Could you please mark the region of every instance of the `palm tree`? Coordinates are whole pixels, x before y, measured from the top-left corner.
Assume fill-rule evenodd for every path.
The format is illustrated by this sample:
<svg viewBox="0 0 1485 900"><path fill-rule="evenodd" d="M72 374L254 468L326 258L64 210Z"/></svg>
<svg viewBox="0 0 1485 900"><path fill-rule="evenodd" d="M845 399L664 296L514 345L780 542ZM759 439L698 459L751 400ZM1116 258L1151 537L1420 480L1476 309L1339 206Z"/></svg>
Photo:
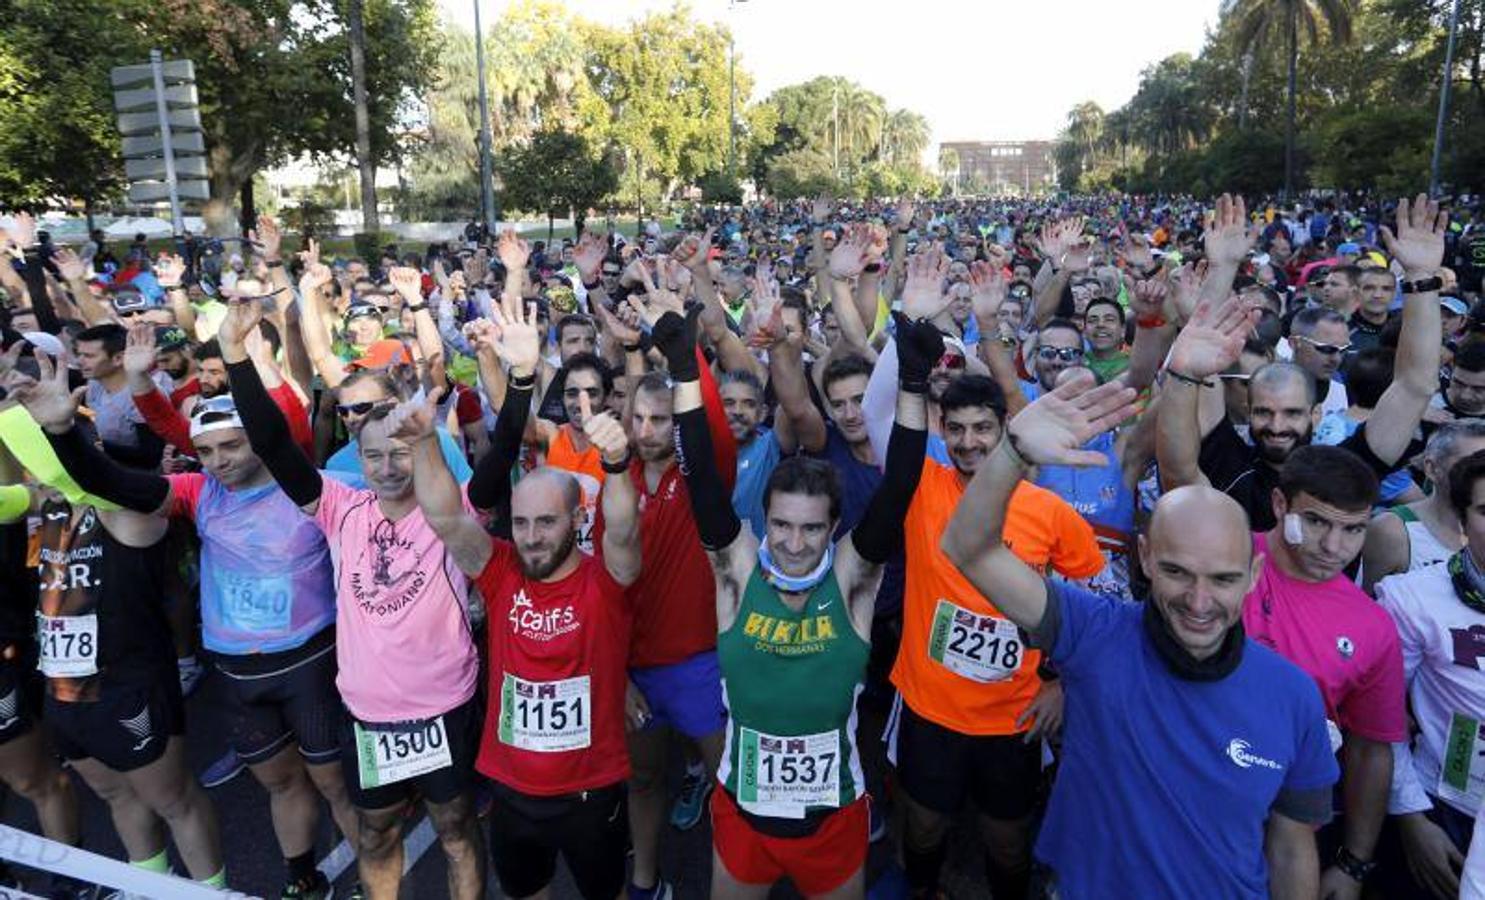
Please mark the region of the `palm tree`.
<svg viewBox="0 0 1485 900"><path fill-rule="evenodd" d="M853 82L843 80L837 87L837 97L839 125L839 139L841 147L847 151L845 159L853 172L869 151L880 143L881 132L886 119L886 108L883 98Z"/></svg>
<svg viewBox="0 0 1485 900"><path fill-rule="evenodd" d="M951 181L954 193L957 194L960 162L958 153L953 148L941 145L938 156L938 166L941 177Z"/></svg>
<svg viewBox="0 0 1485 900"><path fill-rule="evenodd" d="M882 131L882 146L878 155L889 164L916 163L929 143L930 129L927 119L919 113L905 109L897 109L889 113Z"/></svg>
<svg viewBox="0 0 1485 900"><path fill-rule="evenodd" d="M1236 41L1244 53L1255 53L1268 46L1268 39L1282 30L1287 56L1288 69L1284 191L1286 197L1292 194L1297 86L1297 68L1300 32L1304 32L1311 46L1318 43L1322 24L1335 42L1344 43L1350 40L1358 5L1357 0L1224 0L1220 14L1235 16L1237 24Z"/></svg>

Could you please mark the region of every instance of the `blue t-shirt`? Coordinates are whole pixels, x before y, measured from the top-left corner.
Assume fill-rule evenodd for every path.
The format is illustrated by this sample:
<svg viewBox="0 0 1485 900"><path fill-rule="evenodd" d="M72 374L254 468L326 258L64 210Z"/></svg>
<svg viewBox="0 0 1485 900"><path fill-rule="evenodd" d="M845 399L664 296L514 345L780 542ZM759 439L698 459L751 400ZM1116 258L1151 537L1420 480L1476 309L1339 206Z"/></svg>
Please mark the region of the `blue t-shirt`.
<svg viewBox="0 0 1485 900"><path fill-rule="evenodd" d="M352 488L363 489L367 487L360 465L358 440L353 439L329 458L324 468L325 473ZM473 472L459 445L440 427L437 432L444 460L458 483L462 485L468 482Z"/></svg>
<svg viewBox="0 0 1485 900"><path fill-rule="evenodd" d="M760 428L753 440L738 448L736 479L732 500L735 513L742 522L750 528L758 539L762 540L766 532L766 522L763 507L763 501L767 483L781 456L781 450L777 437L771 429Z"/></svg>
<svg viewBox="0 0 1485 900"><path fill-rule="evenodd" d="M1059 669L1065 693L1063 758L1036 851L1037 858L1053 868L1062 900L1114 897L1267 900L1269 890L1264 845L1266 823L1280 791L1327 791L1339 777L1318 689L1310 676L1272 651L1248 639L1236 670L1216 681L1191 681L1174 676L1143 629L1141 605L1106 599L1074 586L1048 582L1048 602L1058 604L1060 622L1050 656Z"/></svg>

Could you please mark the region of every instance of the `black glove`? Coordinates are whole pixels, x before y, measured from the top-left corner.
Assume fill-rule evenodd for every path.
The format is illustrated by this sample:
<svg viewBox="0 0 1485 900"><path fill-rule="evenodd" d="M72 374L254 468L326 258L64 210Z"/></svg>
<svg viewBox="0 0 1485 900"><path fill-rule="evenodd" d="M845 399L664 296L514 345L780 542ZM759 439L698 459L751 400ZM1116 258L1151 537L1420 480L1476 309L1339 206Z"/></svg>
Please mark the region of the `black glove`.
<svg viewBox="0 0 1485 900"><path fill-rule="evenodd" d="M699 380L699 365L696 358L697 328L700 306L690 308L684 316L674 312L666 312L651 329L650 337L653 344L665 356L671 380L675 382L682 382Z"/></svg>
<svg viewBox="0 0 1485 900"><path fill-rule="evenodd" d="M942 333L928 319L910 320L900 312L894 312L893 316L896 326L896 340L899 365L899 380L902 389L914 393L926 393L930 373L943 356L944 344Z"/></svg>

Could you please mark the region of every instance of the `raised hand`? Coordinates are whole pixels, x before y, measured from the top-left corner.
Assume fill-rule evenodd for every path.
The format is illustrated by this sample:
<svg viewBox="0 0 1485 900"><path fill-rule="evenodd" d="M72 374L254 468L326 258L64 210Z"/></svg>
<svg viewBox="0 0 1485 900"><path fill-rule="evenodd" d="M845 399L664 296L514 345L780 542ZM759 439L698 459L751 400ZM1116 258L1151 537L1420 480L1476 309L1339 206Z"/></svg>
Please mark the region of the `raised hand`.
<svg viewBox="0 0 1485 900"><path fill-rule="evenodd" d="M320 263L320 246L318 241L312 238L308 238L304 243L301 249L297 254L306 270Z"/></svg>
<svg viewBox="0 0 1485 900"><path fill-rule="evenodd" d="M902 311L910 319L932 318L945 308L949 299L943 289L950 263L948 258L936 245L910 256L907 262L907 275L902 294Z"/></svg>
<svg viewBox="0 0 1485 900"><path fill-rule="evenodd" d="M624 347L632 347L640 343L640 333L638 329L632 326L613 311L604 303L592 303L591 305L602 328L610 337ZM621 311L629 308L621 306Z"/></svg>
<svg viewBox="0 0 1485 900"><path fill-rule="evenodd" d="M53 259L57 265L64 281L72 282L81 280L86 277L87 265L75 251L65 248L59 248ZM163 279L161 279L162 286L169 286L164 283ZM157 266L157 279L159 275Z"/></svg>
<svg viewBox="0 0 1485 900"><path fill-rule="evenodd" d="M154 268L156 277L162 287L169 289L180 287L186 271L186 264L180 255L166 254L161 254L157 260Z"/></svg>
<svg viewBox="0 0 1485 900"><path fill-rule="evenodd" d="M69 390L66 360L55 360L47 353L38 350L33 353L38 365L39 376L34 380L13 371L8 377L11 392L27 410L35 421L44 429L55 434L63 433L71 428L80 398Z"/></svg>
<svg viewBox="0 0 1485 900"><path fill-rule="evenodd" d="M462 267L469 285L478 285L484 283L489 271L489 258L485 249L481 247L464 260ZM512 273L507 271L507 279L512 278ZM508 230L507 234L514 234Z"/></svg>
<svg viewBox="0 0 1485 900"><path fill-rule="evenodd" d="M307 296L322 289L333 280L333 273L329 266L317 261L306 264L300 282L301 293Z"/></svg>
<svg viewBox="0 0 1485 900"><path fill-rule="evenodd" d="M642 301L632 293L628 296L627 301L645 323L652 328L666 312L674 312L681 315L685 314L683 299L674 292L657 286L647 267L641 266L640 271L642 282L646 290L646 298Z"/></svg>
<svg viewBox="0 0 1485 900"><path fill-rule="evenodd" d="M524 271L530 256L530 247L527 242L520 238L513 229L507 229L500 234L496 247L497 257L505 267L508 274L513 271Z"/></svg>
<svg viewBox="0 0 1485 900"><path fill-rule="evenodd" d="M1045 258L1051 260L1054 265L1061 265L1062 258L1082 237L1085 221L1080 215L1046 223L1041 229L1036 242L1037 248Z"/></svg>
<svg viewBox="0 0 1485 900"><path fill-rule="evenodd" d="M818 224L823 224L831 213L832 205L832 201L829 195L823 193L813 200L811 211L811 215L812 221Z"/></svg>
<svg viewBox="0 0 1485 900"><path fill-rule="evenodd" d="M582 420L583 432L590 443L599 449L602 460L612 466L624 462L629 456L630 452L627 434L616 418L606 410L594 415L587 392L579 394L579 414Z"/></svg>
<svg viewBox="0 0 1485 900"><path fill-rule="evenodd" d="M227 311L218 328L217 338L225 354L231 357L228 361L246 357L245 342L248 334L256 328L263 315L262 305L254 301L229 302Z"/></svg>
<svg viewBox="0 0 1485 900"><path fill-rule="evenodd" d="M1166 299L1170 291L1168 281L1163 274L1154 278L1135 282L1133 290L1129 292L1129 305L1137 320L1163 317Z"/></svg>
<svg viewBox="0 0 1485 900"><path fill-rule="evenodd" d="M602 263L608 252L608 245L604 238L590 231L584 231L574 249L574 263L582 280L586 284L598 280Z"/></svg>
<svg viewBox="0 0 1485 900"><path fill-rule="evenodd" d="M1236 266L1243 261L1256 242L1259 235L1258 226L1249 223L1244 199L1240 196L1234 197L1223 193L1217 200L1213 221L1204 238L1205 256L1214 265Z"/></svg>
<svg viewBox="0 0 1485 900"><path fill-rule="evenodd" d="M1095 387L1096 380L1092 373L1084 371L1074 375L1053 391L1045 393L1015 416L1008 425L1006 438L1015 452L1030 465L1100 466L1108 463L1104 453L1080 449L1092 438L1115 427L1135 414L1136 392L1117 380Z"/></svg>
<svg viewBox="0 0 1485 900"><path fill-rule="evenodd" d="M265 214L258 217L256 230L249 230L249 239L257 244L265 260L272 262L281 258L282 232L277 223L271 216Z"/></svg>
<svg viewBox="0 0 1485 900"><path fill-rule="evenodd" d="M708 263L708 251L711 245L714 229L709 227L700 237L693 234L687 235L674 250L672 257L687 269L694 272L706 267Z"/></svg>
<svg viewBox="0 0 1485 900"><path fill-rule="evenodd" d="M1439 204L1421 193L1410 203L1405 197L1398 200L1394 230L1382 225L1380 230L1387 250L1402 266L1410 279L1435 275L1442 263L1444 252L1444 237L1447 228L1448 214L1440 211Z"/></svg>
<svg viewBox="0 0 1485 900"><path fill-rule="evenodd" d="M1141 273L1147 271L1154 263L1154 258L1149 246L1148 240L1142 235L1130 233L1125 233L1122 248L1123 255L1126 261Z"/></svg>
<svg viewBox="0 0 1485 900"><path fill-rule="evenodd" d="M133 326L129 329L123 363L126 372L132 376L148 377L156 363L157 353L155 329L152 325L143 324Z"/></svg>
<svg viewBox="0 0 1485 900"><path fill-rule="evenodd" d="M1169 369L1188 378L1205 379L1223 372L1239 358L1245 341L1257 321L1258 306L1232 295L1219 302L1209 299L1198 304L1191 318L1181 330L1172 346L1167 365Z"/></svg>
<svg viewBox="0 0 1485 900"><path fill-rule="evenodd" d="M849 279L857 277L871 258L873 235L859 223L853 223L845 228L843 235L829 254L828 265L831 277L839 279Z"/></svg>
<svg viewBox="0 0 1485 900"><path fill-rule="evenodd" d="M437 414L437 404L443 392L443 387L434 388L422 401L412 400L400 402L389 412L382 424L391 438L413 444L436 436Z"/></svg>
<svg viewBox="0 0 1485 900"><path fill-rule="evenodd" d="M970 266L969 278L972 291L973 313L978 320L985 322L993 322L1006 296L1007 286L1002 267L995 262L977 261Z"/></svg>
<svg viewBox="0 0 1485 900"><path fill-rule="evenodd" d="M36 237L36 223L34 217L28 212L21 211L13 214L13 224L10 230L10 237L19 248L24 249L33 245L37 242Z"/></svg>
<svg viewBox="0 0 1485 900"><path fill-rule="evenodd" d="M389 270L388 279L394 288L403 297L405 304L416 305L422 301L421 278L420 272L416 268L398 266Z"/></svg>
<svg viewBox="0 0 1485 900"><path fill-rule="evenodd" d="M535 324L536 318L535 304L528 304L518 299L510 303L503 302L492 310L493 322L495 330L489 345L500 359L509 367L513 376L524 378L534 373L540 358L541 334Z"/></svg>
<svg viewBox="0 0 1485 900"><path fill-rule="evenodd" d="M898 201L895 208L893 222L893 228L900 230L905 230L911 227L915 212L915 202L913 198L905 196Z"/></svg>

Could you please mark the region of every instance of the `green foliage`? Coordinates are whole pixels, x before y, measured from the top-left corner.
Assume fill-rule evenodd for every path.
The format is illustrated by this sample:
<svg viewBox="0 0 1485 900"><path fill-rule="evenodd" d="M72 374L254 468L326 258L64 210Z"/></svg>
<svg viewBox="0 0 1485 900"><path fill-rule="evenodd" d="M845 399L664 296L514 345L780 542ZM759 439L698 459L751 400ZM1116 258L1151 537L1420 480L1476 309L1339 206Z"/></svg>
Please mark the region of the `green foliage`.
<svg viewBox="0 0 1485 900"><path fill-rule="evenodd" d="M583 136L569 132L545 131L536 133L528 146L509 150L500 160L499 171L504 187L504 203L509 207L546 214L550 220L573 211L581 212L596 205L606 196L618 188L617 174L610 162L596 154Z"/></svg>
<svg viewBox="0 0 1485 900"><path fill-rule="evenodd" d="M764 181L770 195L783 199L790 199L816 196L822 193L839 193L840 186L835 177L830 158L812 150L798 149L785 152L771 158L768 164Z"/></svg>
<svg viewBox="0 0 1485 900"><path fill-rule="evenodd" d="M388 244L397 244L398 238L395 233L387 232L357 232L352 237L352 243L355 255L362 260L373 265L379 260L382 251Z"/></svg>
<svg viewBox="0 0 1485 900"><path fill-rule="evenodd" d="M287 208L284 213L284 220L288 228L302 235L322 236L334 233L335 225L333 210L322 203L312 199L305 199L295 206Z"/></svg>
<svg viewBox="0 0 1485 900"><path fill-rule="evenodd" d="M1370 108L1328 117L1317 128L1313 180L1320 186L1342 185L1356 188L1383 189L1390 193L1414 193L1427 188L1433 118L1426 109L1388 106Z"/></svg>

